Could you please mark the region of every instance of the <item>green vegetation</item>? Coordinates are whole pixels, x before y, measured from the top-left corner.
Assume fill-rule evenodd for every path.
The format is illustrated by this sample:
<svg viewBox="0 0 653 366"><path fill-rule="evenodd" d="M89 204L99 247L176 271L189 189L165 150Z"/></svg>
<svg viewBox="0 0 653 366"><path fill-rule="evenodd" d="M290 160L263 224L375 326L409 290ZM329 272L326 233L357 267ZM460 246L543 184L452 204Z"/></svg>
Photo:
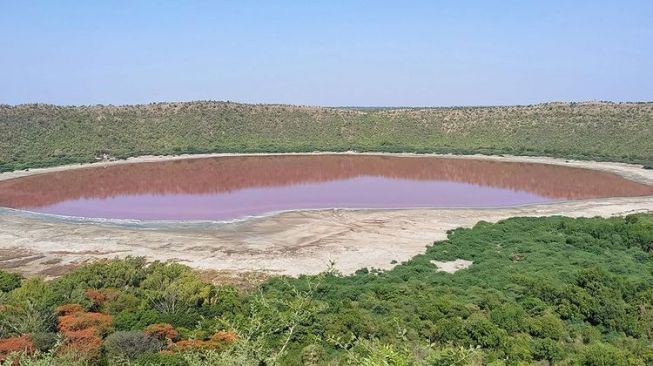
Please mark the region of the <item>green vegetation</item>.
<svg viewBox="0 0 653 366"><path fill-rule="evenodd" d="M363 365L524 365L528 364L595 365L644 365L653 364L653 214L641 214L618 218L513 218L494 224L479 222L474 228L452 230L447 240L435 243L426 252L388 271L362 269L347 277L330 270L316 276L274 277L252 291L205 283L188 268L179 264L157 262L147 265L142 259L132 258L88 265L50 282L25 278L17 288L6 273L1 276L5 291L0 296L0 354L9 366L16 357L22 357L21 365L78 365L87 364L132 365L324 365L333 363ZM473 261L473 266L452 274L437 271L431 260L445 261L459 258Z"/></svg>
<svg viewBox="0 0 653 366"><path fill-rule="evenodd" d="M194 102L190 103L166 103L131 106L105 106L67 107L47 105L0 106L0 171L95 161L105 158L122 158L141 155L169 155L186 153L233 152L261 152L364 151L429 153L542 155L569 158L621 161L653 165L653 103L553 103L530 106L508 107L483 107L375 109L343 109L274 105L250 105L216 102Z"/></svg>

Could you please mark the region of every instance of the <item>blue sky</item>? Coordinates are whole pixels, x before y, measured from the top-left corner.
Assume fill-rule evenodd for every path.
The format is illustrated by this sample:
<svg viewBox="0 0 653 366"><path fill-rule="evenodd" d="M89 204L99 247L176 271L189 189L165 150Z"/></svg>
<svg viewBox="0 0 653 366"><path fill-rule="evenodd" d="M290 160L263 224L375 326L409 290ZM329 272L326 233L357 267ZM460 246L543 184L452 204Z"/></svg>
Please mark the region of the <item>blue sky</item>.
<svg viewBox="0 0 653 366"><path fill-rule="evenodd" d="M130 104L160 101L219 100L258 103L284 103L318 105L421 106L526 104L550 101L610 100L615 101L653 101L653 1L335 1L25 1L3 1L0 13L0 103L14 104L36 102L63 104Z"/></svg>

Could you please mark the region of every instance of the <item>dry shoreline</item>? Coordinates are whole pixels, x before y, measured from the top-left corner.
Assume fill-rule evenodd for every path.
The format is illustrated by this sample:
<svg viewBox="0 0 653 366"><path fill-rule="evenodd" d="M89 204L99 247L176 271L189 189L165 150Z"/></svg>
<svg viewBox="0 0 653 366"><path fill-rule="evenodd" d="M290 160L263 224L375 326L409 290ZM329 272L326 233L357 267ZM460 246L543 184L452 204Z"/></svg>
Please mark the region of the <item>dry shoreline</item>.
<svg viewBox="0 0 653 366"><path fill-rule="evenodd" d="M200 224L169 223L155 226L91 222L55 218L8 209L0 209L0 267L31 275L56 276L80 264L100 258L143 256L150 260L177 260L200 270L259 271L292 275L316 273L325 269L332 260L342 273L350 273L362 267L391 268L393 260L400 262L424 251L425 246L446 238L446 231L460 226L469 227L481 220L492 222L514 216L545 216L549 215L584 216L610 216L653 210L653 196L574 201L498 209L429 209L361 210L340 209L286 212L239 222L215 224L208 223ZM580 161L541 157L360 153L403 157L424 156L552 164L606 171L653 186L653 170L644 170L641 166L619 163ZM196 158L242 155L285 155L281 154L202 154L173 156L146 156L124 160L1 173L0 180L64 170L122 164ZM312 155L339 154L355 154L320 152ZM304 152L292 155L309 155Z"/></svg>

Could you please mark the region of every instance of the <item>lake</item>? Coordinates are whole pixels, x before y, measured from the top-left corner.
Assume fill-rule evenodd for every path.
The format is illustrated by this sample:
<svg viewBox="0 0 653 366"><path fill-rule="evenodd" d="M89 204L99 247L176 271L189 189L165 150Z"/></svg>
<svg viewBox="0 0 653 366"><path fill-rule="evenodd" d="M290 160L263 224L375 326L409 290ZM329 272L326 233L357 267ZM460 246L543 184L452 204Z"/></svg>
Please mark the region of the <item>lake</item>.
<svg viewBox="0 0 653 366"><path fill-rule="evenodd" d="M366 155L273 155L269 156L233 156L87 167L0 181L0 206L21 209L35 212L68 216L117 219L163 220L230 220L288 210L340 208L403 208L504 207L598 198L653 195L653 187L625 179L612 173L555 165L437 157L401 157Z"/></svg>

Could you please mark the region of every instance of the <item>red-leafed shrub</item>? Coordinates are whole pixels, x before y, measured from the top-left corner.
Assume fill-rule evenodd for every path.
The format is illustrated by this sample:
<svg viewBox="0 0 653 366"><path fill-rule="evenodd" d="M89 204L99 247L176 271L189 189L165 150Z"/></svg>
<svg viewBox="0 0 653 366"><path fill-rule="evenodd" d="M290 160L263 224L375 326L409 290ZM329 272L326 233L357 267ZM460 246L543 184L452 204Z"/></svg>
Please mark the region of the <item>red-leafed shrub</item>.
<svg viewBox="0 0 653 366"><path fill-rule="evenodd" d="M173 341L179 338L179 334L172 325L164 323L157 323L159 324L154 324L147 326L144 330L144 332L162 341L169 340Z"/></svg>
<svg viewBox="0 0 653 366"><path fill-rule="evenodd" d="M27 354L31 354L35 352L36 349L30 335L26 334L21 336L8 338L4 339L0 339L0 361L4 360L9 355L15 352L23 352Z"/></svg>
<svg viewBox="0 0 653 366"><path fill-rule="evenodd" d="M211 342L203 340L181 340L170 345L168 349L175 351L185 351L203 349L209 349L213 348Z"/></svg>
<svg viewBox="0 0 653 366"><path fill-rule="evenodd" d="M105 302L107 298L106 294L101 290L89 288L85 292L86 297L92 302L94 310L98 310Z"/></svg>
<svg viewBox="0 0 653 366"><path fill-rule="evenodd" d="M59 350L59 354L64 354L77 360L98 360L101 354L102 344L101 336L107 333L112 324L112 317L108 315L99 313L79 311L79 308L70 305L63 309L58 309L57 313L62 314L58 319L58 326L59 330L64 336L64 343Z"/></svg>
<svg viewBox="0 0 653 366"><path fill-rule="evenodd" d="M90 288L85 291L86 296L92 303L92 310L99 311L104 308L108 305L117 301L124 294L118 289L113 288L97 289Z"/></svg>
<svg viewBox="0 0 653 366"><path fill-rule="evenodd" d="M207 340L183 340L170 344L169 349L175 351L183 351L203 349L203 350L212 349L222 349L226 346L236 341L238 337L236 332L220 331L211 336L211 338Z"/></svg>
<svg viewBox="0 0 653 366"><path fill-rule="evenodd" d="M68 332L86 329L92 327L96 329L98 335L105 334L112 324L112 317L106 314L87 312L61 316L58 318L59 330L66 336Z"/></svg>
<svg viewBox="0 0 653 366"><path fill-rule="evenodd" d="M66 304L60 306L55 309L55 314L58 316L69 315L84 312L86 311L81 305L77 304Z"/></svg>
<svg viewBox="0 0 653 366"><path fill-rule="evenodd" d="M64 343L58 350L59 354L71 356L77 360L97 360L101 354L102 342L101 338L96 335L96 331L93 327L82 330L69 332L66 336Z"/></svg>
<svg viewBox="0 0 653 366"><path fill-rule="evenodd" d="M238 335L236 332L226 331L220 331L216 333L211 337L211 340L215 342L229 344L234 342L238 339Z"/></svg>
<svg viewBox="0 0 653 366"><path fill-rule="evenodd" d="M84 329L71 331L67 331L65 334L66 339L72 342L74 342L82 340L91 338L97 336L97 329L94 327L90 327Z"/></svg>

